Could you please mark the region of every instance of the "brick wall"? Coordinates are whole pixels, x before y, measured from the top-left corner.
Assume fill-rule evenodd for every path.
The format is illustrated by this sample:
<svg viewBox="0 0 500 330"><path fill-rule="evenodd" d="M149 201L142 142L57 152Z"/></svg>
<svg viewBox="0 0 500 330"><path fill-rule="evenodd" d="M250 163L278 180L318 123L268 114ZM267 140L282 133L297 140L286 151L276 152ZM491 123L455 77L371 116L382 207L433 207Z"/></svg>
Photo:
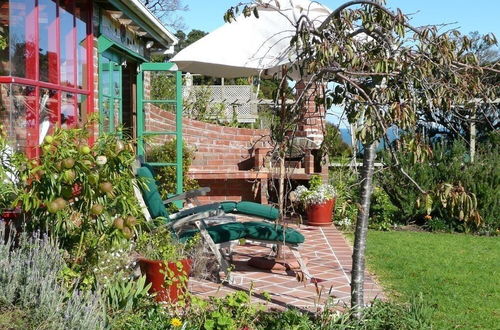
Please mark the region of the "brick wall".
<svg viewBox="0 0 500 330"><path fill-rule="evenodd" d="M200 198L201 203L217 202L229 200L238 201L243 200L267 203L267 176L251 171L254 166L254 147L269 147L266 137L269 133L268 130L235 128L221 126L183 118L183 137L186 144L190 147L195 149L195 158L189 172L190 176L198 180L200 186L207 186L212 189L208 196ZM175 114L171 112L162 110L151 105L146 112L145 120L148 131L175 131ZM170 137L162 137L164 142ZM158 139L154 142L163 142Z"/></svg>
<svg viewBox="0 0 500 330"><path fill-rule="evenodd" d="M183 118L183 137L187 145L196 149L195 156L191 169L191 173L196 177L196 173L211 173L245 171L252 169L254 165L253 152L255 146L260 147L267 146L267 141L265 137L269 134L268 130L256 129L250 129L226 127ZM147 129L153 131L171 131L175 130L175 114L152 106L146 112L146 118L145 118Z"/></svg>

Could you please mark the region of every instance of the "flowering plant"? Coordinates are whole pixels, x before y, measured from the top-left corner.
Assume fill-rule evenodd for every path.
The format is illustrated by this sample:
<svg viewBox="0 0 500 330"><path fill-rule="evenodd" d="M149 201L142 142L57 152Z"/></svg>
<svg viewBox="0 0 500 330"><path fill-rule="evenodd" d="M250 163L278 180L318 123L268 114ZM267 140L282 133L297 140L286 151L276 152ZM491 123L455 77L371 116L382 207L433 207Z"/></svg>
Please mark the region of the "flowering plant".
<svg viewBox="0 0 500 330"><path fill-rule="evenodd" d="M336 197L336 193L334 187L329 184L323 184L320 175L312 175L309 182L309 188L302 185L298 186L294 191L295 197L306 206L316 204L321 204Z"/></svg>

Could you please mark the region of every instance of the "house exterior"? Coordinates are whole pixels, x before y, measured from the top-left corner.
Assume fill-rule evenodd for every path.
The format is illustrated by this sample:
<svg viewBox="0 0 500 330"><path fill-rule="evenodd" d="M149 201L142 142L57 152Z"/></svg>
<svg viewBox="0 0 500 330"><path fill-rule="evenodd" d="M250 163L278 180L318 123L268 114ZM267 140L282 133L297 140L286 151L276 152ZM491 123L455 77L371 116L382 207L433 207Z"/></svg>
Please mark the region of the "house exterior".
<svg viewBox="0 0 500 330"><path fill-rule="evenodd" d="M92 1L48 0L0 0L0 38L6 41L6 48L0 50L0 123L7 134L9 145L13 150L23 152L34 158L40 155L40 145L47 134L51 134L55 127L71 128L80 126L92 116L98 117L98 124L93 126L92 141L99 133L110 133L131 136L137 140L137 154L154 166L175 166L177 192L182 192L182 140L196 149L195 159L189 175L203 186L211 186L212 192L202 200L208 202L227 200L253 200L267 203L268 185L273 179L273 171L263 166L270 146L260 137L269 135L269 131L217 126L182 118L182 75L172 63L152 63L151 59L153 55L169 53L177 42L177 38L137 0L96 0ZM147 156L148 147L162 143L176 137L177 157L176 163L151 163ZM309 109L305 109L305 125L298 130L313 139L321 129L317 117L322 117L311 100ZM313 158L309 155L303 160L305 169L295 169L294 179L306 180L315 172Z"/></svg>
<svg viewBox="0 0 500 330"><path fill-rule="evenodd" d="M50 134L55 126L74 127L81 125L92 115L98 116L99 124L94 131L114 133L120 126L129 135L142 140L148 132L143 120L152 104L168 106L175 112L182 110L180 100L175 93L164 100L158 99L150 102L150 86L160 74L168 74L175 80L180 73L173 71L174 67L166 63L149 63L154 54L169 53L177 42L177 38L152 14L137 0L82 1L58 0L0 0L0 36L7 42L7 48L0 50L0 121L8 135L9 142L13 149L26 152L30 157L37 157L40 151L38 147L46 134Z"/></svg>

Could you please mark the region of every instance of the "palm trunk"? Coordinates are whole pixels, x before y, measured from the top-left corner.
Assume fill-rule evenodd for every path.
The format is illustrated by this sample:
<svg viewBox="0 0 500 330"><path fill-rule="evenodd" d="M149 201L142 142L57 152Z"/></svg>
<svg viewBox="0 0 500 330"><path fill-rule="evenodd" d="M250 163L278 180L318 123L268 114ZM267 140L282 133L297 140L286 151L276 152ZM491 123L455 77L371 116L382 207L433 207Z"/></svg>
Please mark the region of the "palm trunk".
<svg viewBox="0 0 500 330"><path fill-rule="evenodd" d="M356 225L354 245L352 260L351 291L351 307L354 308L354 317L359 319L362 314L362 308L364 305L364 282L365 260L365 254L368 225L369 212L373 187L373 179L376 142L364 145L363 166L361 176L362 183L361 188L361 194L360 207L358 213Z"/></svg>

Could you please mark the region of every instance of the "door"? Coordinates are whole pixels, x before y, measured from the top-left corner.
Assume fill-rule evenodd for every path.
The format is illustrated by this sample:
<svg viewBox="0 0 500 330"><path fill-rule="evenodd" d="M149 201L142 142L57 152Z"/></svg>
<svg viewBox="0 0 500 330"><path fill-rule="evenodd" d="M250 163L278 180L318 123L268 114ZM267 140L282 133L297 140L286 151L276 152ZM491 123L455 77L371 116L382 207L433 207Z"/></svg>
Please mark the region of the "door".
<svg viewBox="0 0 500 330"><path fill-rule="evenodd" d="M166 166L175 167L176 178L175 182L176 189L175 193L182 193L183 185L183 177L182 160L183 154L182 131L182 77L181 72L177 71L173 63L144 63L139 66L137 80L137 154L149 165L155 167ZM162 161L155 150L166 143L175 144L175 160L168 162Z"/></svg>
<svg viewBox="0 0 500 330"><path fill-rule="evenodd" d="M112 56L100 55L99 64L99 76L100 81L99 85L100 115L100 133L115 133L121 136L122 118L122 68L117 59Z"/></svg>

